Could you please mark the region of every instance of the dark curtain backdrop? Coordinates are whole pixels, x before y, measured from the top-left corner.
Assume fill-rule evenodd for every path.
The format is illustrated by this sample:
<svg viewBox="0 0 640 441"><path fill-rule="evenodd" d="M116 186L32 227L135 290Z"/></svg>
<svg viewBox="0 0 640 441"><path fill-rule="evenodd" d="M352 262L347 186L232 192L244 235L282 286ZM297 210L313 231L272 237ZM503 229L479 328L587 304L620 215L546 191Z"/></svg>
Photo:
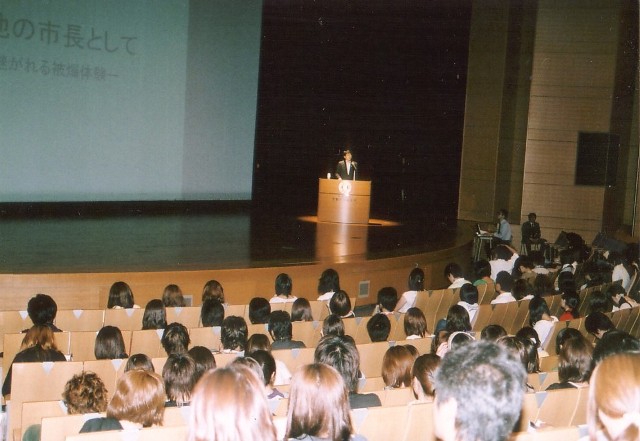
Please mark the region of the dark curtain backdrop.
<svg viewBox="0 0 640 441"><path fill-rule="evenodd" d="M317 179L333 170L344 147L350 147L360 165L361 176L371 178L373 187L372 216L395 219L418 218L440 222L455 219L457 211L471 4L469 0L410 1L334 0L264 0L253 190L254 207L261 211L283 210L292 214L315 214L317 201Z"/></svg>

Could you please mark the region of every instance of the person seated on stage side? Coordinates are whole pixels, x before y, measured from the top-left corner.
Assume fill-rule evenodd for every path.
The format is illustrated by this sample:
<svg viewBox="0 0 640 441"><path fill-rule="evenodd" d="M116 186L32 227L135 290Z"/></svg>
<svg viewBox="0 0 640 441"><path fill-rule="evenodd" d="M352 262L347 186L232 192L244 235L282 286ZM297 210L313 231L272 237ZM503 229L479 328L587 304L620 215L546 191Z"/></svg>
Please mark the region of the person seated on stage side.
<svg viewBox="0 0 640 441"><path fill-rule="evenodd" d="M428 353L430 354L424 354L417 357L411 369L412 385L414 396L418 402L432 402L435 396L435 387L433 383L433 377L436 370L440 363L441 359L438 355Z"/></svg>
<svg viewBox="0 0 640 441"><path fill-rule="evenodd" d="M291 318L292 322L301 321L310 322L314 321L311 308L310 302L305 298L298 298L292 303Z"/></svg>
<svg viewBox="0 0 640 441"><path fill-rule="evenodd" d="M532 262L534 266L532 271L537 274L541 274L548 275L550 270L545 267L545 259L544 254L540 251L534 251L529 252L528 255Z"/></svg>
<svg viewBox="0 0 640 441"><path fill-rule="evenodd" d="M96 336L94 348L94 353L96 360L119 359L123 359L128 358L123 337L119 328L112 326L103 326Z"/></svg>
<svg viewBox="0 0 640 441"><path fill-rule="evenodd" d="M152 372L156 372L152 362L151 358L145 354L141 353L137 353L139 354L134 354L129 357L125 366L124 373L134 369L139 369L146 370Z"/></svg>
<svg viewBox="0 0 640 441"><path fill-rule="evenodd" d="M302 366L293 377L286 423L285 439L292 440L343 441L366 441L364 437L355 433L352 420L345 382L337 370L324 364L318 363Z"/></svg>
<svg viewBox="0 0 640 441"><path fill-rule="evenodd" d="M330 268L323 271L319 279L317 291L319 296L317 300L320 301L324 301L328 302L330 300L334 293L340 290L339 273L335 270Z"/></svg>
<svg viewBox="0 0 640 441"><path fill-rule="evenodd" d="M494 246L502 244L511 245L512 238L512 234L511 227L507 219L508 217L508 210L502 208L496 213L497 219L496 231L493 234L493 238Z"/></svg>
<svg viewBox="0 0 640 441"><path fill-rule="evenodd" d="M492 280L496 280L497 274L502 271L505 271L511 274L513 270L516 261L519 257L515 249L505 244L501 244L493 248L491 252L492 259L489 261L491 268L491 272L490 277Z"/></svg>
<svg viewBox="0 0 640 441"><path fill-rule="evenodd" d="M638 306L637 302L631 298L626 296L626 292L624 287L619 284L614 283L607 289L606 293L610 300L613 306L612 311L613 312Z"/></svg>
<svg viewBox="0 0 640 441"><path fill-rule="evenodd" d="M415 359L411 353L406 347L396 345L387 349L383 358L381 370L381 375L385 384L385 389L393 389L409 387L411 383L411 369Z"/></svg>
<svg viewBox="0 0 640 441"><path fill-rule="evenodd" d="M196 383L196 364L192 357L188 354L173 354L168 357L164 365L162 373L162 377L164 381L167 400L164 407L182 407L190 404L191 396L194 387Z"/></svg>
<svg viewBox="0 0 640 441"><path fill-rule="evenodd" d="M347 294L344 290L338 290L332 297L329 303L329 312L337 315L344 319L347 318L355 317L350 299Z"/></svg>
<svg viewBox="0 0 640 441"><path fill-rule="evenodd" d="M234 353L243 354L248 340L248 328L244 318L237 316L229 316L224 319L221 329L221 340L222 348L221 352L228 353Z"/></svg>
<svg viewBox="0 0 640 441"><path fill-rule="evenodd" d="M480 339L487 341L496 342L500 338L507 335L506 329L500 325L494 324L490 324L481 330Z"/></svg>
<svg viewBox="0 0 640 441"><path fill-rule="evenodd" d="M262 375L264 380L265 392L269 403L278 402L283 398L287 398L286 394L278 390L275 386L275 382L277 370L277 363L273 356L269 351L263 350L258 350L250 353L248 356L256 361L260 366L262 370Z"/></svg>
<svg viewBox="0 0 640 441"><path fill-rule="evenodd" d="M336 167L335 177L342 180L355 180L357 171L357 162L352 161L352 153L350 149L346 149L342 152L343 154L343 160L339 161Z"/></svg>
<svg viewBox="0 0 640 441"><path fill-rule="evenodd" d="M594 312L585 317L585 329L591 334L596 337L597 340L602 339L604 335L613 330L615 330L615 327L611 319L601 312Z"/></svg>
<svg viewBox="0 0 640 441"><path fill-rule="evenodd" d="M174 284L168 284L164 289L162 297L162 301L165 307L185 307L186 305L184 297L181 289L178 285Z"/></svg>
<svg viewBox="0 0 640 441"><path fill-rule="evenodd" d="M202 303L200 317L200 321L203 327L208 327L221 326L224 319L225 313L224 306L218 299L208 298Z"/></svg>
<svg viewBox="0 0 640 441"><path fill-rule="evenodd" d="M534 296L541 297L546 297L555 295L556 293L553 281L548 275L538 274L533 282Z"/></svg>
<svg viewBox="0 0 640 441"><path fill-rule="evenodd" d="M558 321L557 317L551 315L546 301L540 297L534 297L529 304L529 318L530 324L538 334L541 344L546 347L546 341L555 325Z"/></svg>
<svg viewBox="0 0 640 441"><path fill-rule="evenodd" d="M161 339L161 343L168 356L174 354L182 354L187 353L190 342L189 334L187 328L182 324L174 321L165 328Z"/></svg>
<svg viewBox="0 0 640 441"><path fill-rule="evenodd" d="M62 332L54 323L57 312L57 305L53 298L45 294L37 294L30 299L27 305L27 312L29 317L34 325L41 325L48 326L54 332ZM23 330L24 334L29 330Z"/></svg>
<svg viewBox="0 0 640 441"><path fill-rule="evenodd" d="M395 312L406 313L408 309L415 306L417 295L419 291L424 291L424 281L425 277L424 272L421 268L416 267L411 270L408 279L408 291L404 292L398 302L395 308Z"/></svg>
<svg viewBox="0 0 640 441"><path fill-rule="evenodd" d="M292 324L290 314L286 311L280 310L278 311L273 311L269 317L268 330L273 340L271 347L272 350L288 349L305 348L306 346L303 342L292 340Z"/></svg>
<svg viewBox="0 0 640 441"><path fill-rule="evenodd" d="M334 314L330 314L324 319L321 334L322 337L330 335L343 336L345 335L345 330L344 323L340 316Z"/></svg>
<svg viewBox="0 0 640 441"><path fill-rule="evenodd" d="M496 278L495 289L497 294L496 298L491 301L491 304L507 303L516 301L515 297L513 296L511 292L513 288L513 278L507 271L502 271L498 273Z"/></svg>
<svg viewBox="0 0 640 441"><path fill-rule="evenodd" d="M478 288L470 283L466 283L461 286L459 292L459 302L456 303L461 306L467 310L469 317L470 322L474 321L476 314L479 308L478 301L479 294L478 293Z"/></svg>
<svg viewBox="0 0 640 441"><path fill-rule="evenodd" d="M367 331L372 343L373 342L382 342L387 341L391 330L391 324L389 318L383 314L380 313L373 315L367 323Z"/></svg>
<svg viewBox="0 0 640 441"><path fill-rule="evenodd" d="M525 247L527 255L530 255L531 251L531 246L540 244L540 250L544 245L545 241L541 237L540 224L536 221L537 217L534 212L528 214L528 221L523 223L521 227L521 240Z"/></svg>
<svg viewBox="0 0 640 441"><path fill-rule="evenodd" d="M513 282L512 294L514 298L518 301L523 300L531 300L534 296L534 291L532 286L524 279L518 279Z"/></svg>
<svg viewBox="0 0 640 441"><path fill-rule="evenodd" d="M247 342L245 353L250 356L254 352L260 350L271 352L272 348L269 338L266 334L252 334ZM291 373L284 362L282 360L276 359L276 376L274 380L274 385L286 385L290 383L291 377Z"/></svg>
<svg viewBox="0 0 640 441"><path fill-rule="evenodd" d="M484 259L481 259L473 263L473 273L475 279L473 283L474 286L478 286L488 284L493 284L494 280L491 277L491 266L488 260Z"/></svg>
<svg viewBox="0 0 640 441"><path fill-rule="evenodd" d="M378 312L386 315L393 314L395 309L398 302L398 297L397 290L392 287L383 287L378 291L377 298L376 312Z"/></svg>
<svg viewBox="0 0 640 441"><path fill-rule="evenodd" d="M625 293L629 290L631 283L630 271L627 267L627 262L623 255L617 251L613 251L609 253L608 260L613 267L611 279L612 282L620 281L621 285L624 289Z"/></svg>
<svg viewBox="0 0 640 441"><path fill-rule="evenodd" d="M158 299L153 299L148 302L145 308L142 320L142 330L163 329L167 326L166 317L166 308L163 302Z"/></svg>
<svg viewBox="0 0 640 441"><path fill-rule="evenodd" d="M342 377L349 393L349 403L351 409L363 408L381 406L380 398L375 394L361 394L357 392L360 374L360 355L353 339L331 335L323 337L319 342L314 353L314 362L326 364L336 369Z"/></svg>
<svg viewBox="0 0 640 441"><path fill-rule="evenodd" d="M68 415L73 415L97 413L105 412L108 404L108 393L103 381L94 373L87 370L73 376L66 384L62 396L64 404ZM41 437L41 424L37 424L27 427L21 441L40 441Z"/></svg>
<svg viewBox="0 0 640 441"><path fill-rule="evenodd" d="M418 308L414 307L409 309L405 315L403 324L406 337L406 340L410 340L422 338L425 338L428 332L426 319L424 313Z"/></svg>
<svg viewBox="0 0 640 441"><path fill-rule="evenodd" d="M456 263L450 263L445 266L444 273L445 278L449 281L450 285L449 284L448 289L452 289L459 288L465 284L470 284L470 282L464 278L464 274L461 266Z"/></svg>
<svg viewBox="0 0 640 441"><path fill-rule="evenodd" d="M194 361L195 365L194 383L195 385L205 372L211 369L215 369L217 365L215 358L212 352L207 348L203 346L194 346L189 349L188 353Z"/></svg>
<svg viewBox="0 0 640 441"><path fill-rule="evenodd" d="M637 440L640 436L640 393L640 353L626 353L612 356L599 363L592 375L587 406L587 421L590 440L612 441L617 440Z"/></svg>
<svg viewBox="0 0 640 441"><path fill-rule="evenodd" d="M292 294L292 279L288 274L284 273L280 273L275 280L275 295L268 301L271 303L290 303L294 302L298 298Z"/></svg>
<svg viewBox="0 0 640 441"><path fill-rule="evenodd" d="M509 438L520 416L525 392L526 372L521 363L512 352L497 344L484 341L474 341L461 346L449 352L443 359L435 374L434 431L437 438L443 441L471 441L486 440L503 441Z"/></svg>
<svg viewBox="0 0 640 441"><path fill-rule="evenodd" d="M204 284L201 299L202 303L209 298L218 300L222 304L226 307L227 305L225 302L224 291L223 287L219 281L215 280L210 280Z"/></svg>
<svg viewBox="0 0 640 441"><path fill-rule="evenodd" d="M135 429L161 425L163 421L166 397L164 383L160 375L139 369L129 371L120 376L116 384L115 392L106 409L106 417L95 418L86 421L79 432L84 433L114 430Z"/></svg>
<svg viewBox="0 0 640 441"><path fill-rule="evenodd" d="M246 366L234 364L207 372L196 386L192 395L191 410L188 424L189 432L186 441L237 440L277 441L277 434L265 394L262 380L252 369Z"/></svg>
<svg viewBox="0 0 640 441"><path fill-rule="evenodd" d="M67 361L65 355L59 351L56 345L53 332L49 326L45 325L35 325L28 330L23 339L20 347L20 351L16 354L10 366L2 388L2 393L4 396L11 394L11 388L12 368L14 363L41 362L46 362Z"/></svg>
<svg viewBox="0 0 640 441"><path fill-rule="evenodd" d="M602 338L598 340L594 348L592 358L592 372L594 367L603 360L608 357L616 354L633 352L634 353L640 352L640 339L637 338L625 332L617 330L612 330L606 333Z"/></svg>
<svg viewBox="0 0 640 441"><path fill-rule="evenodd" d="M567 291L561 295L561 307L563 312L558 319L561 321L566 321L581 317L579 313L578 308L580 301L579 295L574 291Z"/></svg>
<svg viewBox="0 0 640 441"><path fill-rule="evenodd" d="M108 309L121 309L140 308L140 306L135 304L133 293L129 285L121 280L112 284L109 291L107 306Z"/></svg>
<svg viewBox="0 0 640 441"><path fill-rule="evenodd" d="M559 382L549 385L546 390L553 390L571 388L583 388L588 386L592 362L593 346L584 336L568 339L563 345L558 357L558 376Z"/></svg>
<svg viewBox="0 0 640 441"><path fill-rule="evenodd" d="M248 307L248 314L251 324L267 324L271 313L271 306L270 302L266 299L262 297L255 297L250 300Z"/></svg>

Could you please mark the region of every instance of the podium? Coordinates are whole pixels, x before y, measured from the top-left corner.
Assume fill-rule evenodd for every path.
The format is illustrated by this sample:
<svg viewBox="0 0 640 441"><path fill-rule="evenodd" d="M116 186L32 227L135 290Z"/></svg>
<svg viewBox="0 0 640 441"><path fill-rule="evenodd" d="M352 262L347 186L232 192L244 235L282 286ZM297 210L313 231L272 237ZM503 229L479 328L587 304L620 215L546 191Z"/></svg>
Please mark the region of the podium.
<svg viewBox="0 0 640 441"><path fill-rule="evenodd" d="M345 224L368 224L370 211L371 181L342 180L336 179L321 179L319 181L318 208L318 221Z"/></svg>

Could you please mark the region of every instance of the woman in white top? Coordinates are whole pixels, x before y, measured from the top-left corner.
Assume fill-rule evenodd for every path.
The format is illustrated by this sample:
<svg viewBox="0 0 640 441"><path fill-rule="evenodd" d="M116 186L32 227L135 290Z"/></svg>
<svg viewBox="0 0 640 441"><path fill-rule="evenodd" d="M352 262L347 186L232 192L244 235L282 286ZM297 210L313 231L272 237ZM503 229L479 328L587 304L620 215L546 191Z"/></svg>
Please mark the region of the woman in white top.
<svg viewBox="0 0 640 441"><path fill-rule="evenodd" d="M268 301L271 303L290 303L294 302L298 297L291 295L292 289L292 279L288 274L284 273L280 273L275 280L275 295Z"/></svg>
<svg viewBox="0 0 640 441"><path fill-rule="evenodd" d="M323 271L319 279L317 291L319 296L317 300L320 301L324 301L328 302L336 291L340 290L339 275L336 270L330 268Z"/></svg>
<svg viewBox="0 0 640 441"><path fill-rule="evenodd" d="M404 293L398 301L395 308L395 312L406 313L408 309L414 306L417 296L418 291L424 291L424 271L420 268L414 268L410 273L408 281L408 286L409 290Z"/></svg>
<svg viewBox="0 0 640 441"><path fill-rule="evenodd" d="M609 256L609 260L614 266L612 274L612 282L621 281L621 284L625 291L628 292L631 283L629 271L627 269L625 265L625 261L623 257L620 253L616 252L611 252Z"/></svg>
<svg viewBox="0 0 640 441"><path fill-rule="evenodd" d="M537 333L542 347L546 347L546 341L550 334L555 324L558 320L556 316L551 316L547 303L542 297L535 297L529 302L530 323Z"/></svg>

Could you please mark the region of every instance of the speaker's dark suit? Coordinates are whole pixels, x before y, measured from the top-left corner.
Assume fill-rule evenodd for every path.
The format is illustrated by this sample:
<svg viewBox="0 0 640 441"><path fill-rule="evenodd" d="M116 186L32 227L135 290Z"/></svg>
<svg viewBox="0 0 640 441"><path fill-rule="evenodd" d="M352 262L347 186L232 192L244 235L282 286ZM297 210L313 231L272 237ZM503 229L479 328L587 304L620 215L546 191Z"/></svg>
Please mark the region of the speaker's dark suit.
<svg viewBox="0 0 640 441"><path fill-rule="evenodd" d="M357 163L352 161L349 173L347 173L347 167L346 162L347 161L343 160L338 163L336 169L336 174L335 172L336 177L347 180L354 180L356 171Z"/></svg>

